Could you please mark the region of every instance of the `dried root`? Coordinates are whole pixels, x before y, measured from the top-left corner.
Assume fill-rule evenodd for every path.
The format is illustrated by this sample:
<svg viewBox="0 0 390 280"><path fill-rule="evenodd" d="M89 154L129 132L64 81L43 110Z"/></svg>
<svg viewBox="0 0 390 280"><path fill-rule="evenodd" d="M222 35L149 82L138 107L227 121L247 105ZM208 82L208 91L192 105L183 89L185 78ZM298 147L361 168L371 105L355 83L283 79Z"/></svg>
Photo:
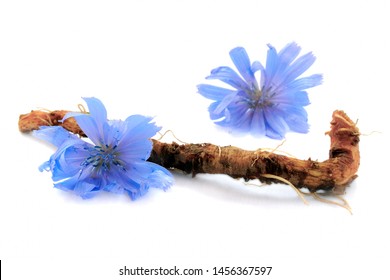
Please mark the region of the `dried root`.
<svg viewBox="0 0 390 280"><path fill-rule="evenodd" d="M38 130L42 126L61 126L69 131L70 131L81 136L86 136L80 128L74 118L70 118L62 122L62 120L69 111L61 110L49 111L33 110L29 113L20 115L19 120L19 130L22 132L29 132L33 130Z"/></svg>
<svg viewBox="0 0 390 280"><path fill-rule="evenodd" d="M329 159L322 162L310 160L302 160L262 150L252 151L247 151L231 146L221 147L211 144L190 144L180 145L176 143L162 143L153 139L153 151L149 160L168 168L176 168L192 174L194 176L199 173L220 174L226 174L234 178L244 178L245 180L258 179L263 182L280 182L280 179L264 177L265 174L270 174L286 180L298 188L307 188L311 193L321 190L332 191L338 194L343 193L345 188L356 176L360 161L359 148L359 130L343 111L334 111L330 131L326 133L331 137L331 147L329 153Z"/></svg>
<svg viewBox="0 0 390 280"><path fill-rule="evenodd" d="M153 140L153 150L150 156L149 160L167 168L174 168L179 169L194 176L199 173L220 174L226 174L234 178L244 178L246 181L256 179L266 183L275 182L282 182L299 189L307 188L311 194L320 191L330 191L336 194L344 194L345 187L356 178L360 161L359 148L359 139L360 133L354 122L342 111L337 110L333 113L330 131L326 133L330 138L331 142L329 154L329 159L322 162L314 161L310 159L304 160L277 154L267 150L247 151L231 146L222 147L208 143L200 144L191 144L163 143L158 140ZM62 123L61 120L68 111L59 110L50 112L34 111L20 116L19 123L19 131L26 132L34 130L44 125L59 125L76 134L85 136L72 117Z"/></svg>

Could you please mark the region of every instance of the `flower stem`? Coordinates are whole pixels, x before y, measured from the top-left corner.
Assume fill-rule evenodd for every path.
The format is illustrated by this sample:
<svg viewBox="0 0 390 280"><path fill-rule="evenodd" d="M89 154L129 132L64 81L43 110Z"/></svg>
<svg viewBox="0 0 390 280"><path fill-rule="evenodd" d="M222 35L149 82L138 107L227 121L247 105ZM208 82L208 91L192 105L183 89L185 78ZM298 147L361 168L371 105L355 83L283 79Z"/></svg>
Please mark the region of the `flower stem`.
<svg viewBox="0 0 390 280"><path fill-rule="evenodd" d="M225 174L235 178L242 178L246 180L257 179L267 183L284 181L275 177L283 178L298 188L306 188L311 192L316 192L320 190L331 191L339 194L344 192L346 186L350 184L357 176L356 174L360 163L359 146L359 129L343 111L337 110L333 112L330 131L326 133L330 138L331 142L329 154L329 159L322 162L314 161L310 159L306 160L297 159L263 150L249 151L231 146L222 147L208 143L200 144L190 144L164 143L153 139L153 150L148 160L167 168L174 168L179 169L194 176L199 173L218 174ZM21 132L29 132L45 125L59 125L72 132L81 136L85 135L72 117L62 123L61 120L68 111L61 110L51 112L41 111L31 111L30 113L21 115L19 121L19 128Z"/></svg>

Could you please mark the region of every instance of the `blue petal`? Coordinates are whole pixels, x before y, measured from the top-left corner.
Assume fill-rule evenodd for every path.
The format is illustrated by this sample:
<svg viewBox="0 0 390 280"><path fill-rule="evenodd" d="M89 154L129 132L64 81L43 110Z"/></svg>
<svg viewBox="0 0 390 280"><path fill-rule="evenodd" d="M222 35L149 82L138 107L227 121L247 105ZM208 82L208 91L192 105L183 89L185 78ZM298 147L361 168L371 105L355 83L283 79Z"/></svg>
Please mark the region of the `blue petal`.
<svg viewBox="0 0 390 280"><path fill-rule="evenodd" d="M98 185L97 187L97 182L96 180L92 182L84 181L79 181L75 184L74 189L75 194L79 195L80 196L84 199L88 199L93 197L100 189Z"/></svg>
<svg viewBox="0 0 390 280"><path fill-rule="evenodd" d="M93 117L94 118L97 124L102 124L106 122L107 120L107 112L105 107L102 102L98 99L93 97L89 98L83 98L86 102L87 103L89 112L92 118Z"/></svg>
<svg viewBox="0 0 390 280"><path fill-rule="evenodd" d="M283 74L284 76L283 83L288 83L292 81L297 78L309 68L314 62L316 58L311 54L313 53L308 53L298 58L293 64L289 66Z"/></svg>
<svg viewBox="0 0 390 280"><path fill-rule="evenodd" d="M270 49L269 48L267 59L267 64L266 71L263 73L265 77L265 88L275 90L285 85L301 75L305 71L309 68L316 58L309 53L303 56L294 61L294 60L298 55L301 49L294 41L284 47L278 54L272 45L268 45ZM311 58L314 58L312 62Z"/></svg>
<svg viewBox="0 0 390 280"><path fill-rule="evenodd" d="M251 125L250 130L256 135L265 135L265 121L263 113L263 110L260 108L256 108L252 116Z"/></svg>
<svg viewBox="0 0 390 280"><path fill-rule="evenodd" d="M125 121L125 129L128 131L138 126L142 126L145 124L149 123L153 118L151 117L147 117L140 115L130 115Z"/></svg>
<svg viewBox="0 0 390 280"><path fill-rule="evenodd" d="M145 194L150 187L159 188L165 190L171 186L173 182L173 178L171 174L164 168L156 164L143 161L133 161L130 169L126 172L115 172L115 177L121 185L128 193L130 197L134 200Z"/></svg>
<svg viewBox="0 0 390 280"><path fill-rule="evenodd" d="M215 111L218 106L220 102L218 101L211 103L208 109L210 116L211 120L216 120L221 118L225 115L223 114L225 113L221 112L217 114L216 115Z"/></svg>
<svg viewBox="0 0 390 280"><path fill-rule="evenodd" d="M77 176L72 176L74 177L69 178L66 180L61 181L57 182L54 183L54 187L64 191L73 191L78 181L79 181Z"/></svg>
<svg viewBox="0 0 390 280"><path fill-rule="evenodd" d="M74 117L77 123L85 134L97 145L101 145L103 141L104 129L104 125L107 121L107 112L103 104L99 99L93 97L91 98L83 98L86 102L88 106L89 114L76 112L71 112L65 115L63 121L71 117Z"/></svg>
<svg viewBox="0 0 390 280"><path fill-rule="evenodd" d="M229 67L223 66L212 70L210 76L206 77L208 79L218 79L228 84L237 89L248 90L250 90L248 86L236 72L232 69Z"/></svg>
<svg viewBox="0 0 390 280"><path fill-rule="evenodd" d="M160 131L161 127L156 126L154 123L145 123L141 126L139 126L132 129L132 135L127 135L128 139L127 137L128 140L132 139L133 141L140 140L146 141L150 138L156 135L157 132Z"/></svg>
<svg viewBox="0 0 390 280"><path fill-rule="evenodd" d="M83 198L90 198L94 195L101 190L100 184L100 180L96 178L92 178L88 176L82 175L76 175L74 176L69 178L65 180L59 181L54 183L54 187L65 191L72 191Z"/></svg>
<svg viewBox="0 0 390 280"><path fill-rule="evenodd" d="M247 106L240 104L241 105L230 106L228 110L229 114L229 117L222 121L216 123L222 126L232 127L234 131L239 132L246 132L250 130L250 127L253 114L253 110L249 109L248 108Z"/></svg>
<svg viewBox="0 0 390 280"><path fill-rule="evenodd" d="M87 114L79 113L75 113L77 114L67 114L64 118L64 120L70 117L74 117L77 123L82 130L88 137L91 141L97 145L101 145L103 141L103 133L102 124L97 124L94 118Z"/></svg>
<svg viewBox="0 0 390 280"><path fill-rule="evenodd" d="M304 91L286 90L278 94L276 94L273 98L272 96L271 102L277 104L288 104L296 106L306 106L310 104L310 100L309 100L307 92Z"/></svg>
<svg viewBox="0 0 390 280"><path fill-rule="evenodd" d="M138 184L143 184L148 177L152 171L152 170L149 165L148 166L144 160L137 160L139 161L134 160L132 163L128 172L122 174L126 179L130 179Z"/></svg>
<svg viewBox="0 0 390 280"><path fill-rule="evenodd" d="M235 99L237 95L237 92L234 92L224 97L215 109L214 114L219 114L225 110Z"/></svg>
<svg viewBox="0 0 390 280"><path fill-rule="evenodd" d="M254 73L260 70L261 71L265 70L264 66L258 61L254 61L252 64L251 69L253 73Z"/></svg>
<svg viewBox="0 0 390 280"><path fill-rule="evenodd" d="M204 84L200 84L199 86L198 84L198 92L203 96L209 99L211 99L217 101L222 100L225 96L233 93L237 91L233 90L232 90L219 87L211 85Z"/></svg>
<svg viewBox="0 0 390 280"><path fill-rule="evenodd" d="M103 141L105 145L112 146L117 146L119 141L123 136L125 128L125 124L123 121L117 120L113 120L115 121L111 121L104 123L103 128L104 133L103 135L104 139Z"/></svg>
<svg viewBox="0 0 390 280"><path fill-rule="evenodd" d="M280 66L279 69L283 70L282 71L288 67L298 56L301 50L301 48L294 42L288 44L278 53Z"/></svg>
<svg viewBox="0 0 390 280"><path fill-rule="evenodd" d="M263 74L265 75L264 80L265 81L263 86L267 88L269 88L271 85L274 77L277 72L279 63L278 57L277 53L275 49L272 45L268 44L269 49L267 53L266 65L265 70Z"/></svg>
<svg viewBox="0 0 390 280"><path fill-rule="evenodd" d="M64 129L63 127L59 126L43 126L38 130L33 131L33 136L34 136L42 140L45 140L58 147L62 145L65 141L72 139L78 139L78 137Z"/></svg>
<svg viewBox="0 0 390 280"><path fill-rule="evenodd" d="M279 140L284 138L284 135L280 135L280 133L276 132L276 131L269 127L268 127L266 131L266 136L272 139L277 139Z"/></svg>
<svg viewBox="0 0 390 280"><path fill-rule="evenodd" d="M52 177L53 181L60 181L74 176L80 173L82 169L82 162L88 158L89 154L85 148L88 144L80 140L76 141L69 141L62 145L51 158L52 164Z"/></svg>
<svg viewBox="0 0 390 280"><path fill-rule="evenodd" d="M284 106L280 108L281 110L280 114L284 116L284 119L287 124L288 125L290 130L293 131L300 133L307 133L309 129L307 114L306 110L305 109L301 107L291 106Z"/></svg>
<svg viewBox="0 0 390 280"><path fill-rule="evenodd" d="M271 108L267 108L264 112L267 130L266 135L270 137L270 138L281 139L283 138L287 130L287 126L283 118L278 114L277 110Z"/></svg>
<svg viewBox="0 0 390 280"><path fill-rule="evenodd" d="M293 81L288 84L288 88L291 89L298 90L296 91L307 89L321 84L323 79L323 76L320 74L315 74L308 77L297 79Z"/></svg>
<svg viewBox="0 0 390 280"><path fill-rule="evenodd" d="M253 89L258 89L258 85L256 80L254 76L254 72L252 70L249 57L245 49L241 47L237 47L230 51L230 56L233 62L241 75L245 80L252 90Z"/></svg>
<svg viewBox="0 0 390 280"><path fill-rule="evenodd" d="M50 160L45 162L39 166L39 171L41 172L46 171L50 171L51 169L51 162Z"/></svg>
<svg viewBox="0 0 390 280"><path fill-rule="evenodd" d="M148 162L144 163L151 169L151 172L147 178L146 184L150 187L155 188L161 189L165 191L166 190L173 184L173 177L171 173L170 173L164 168L156 164Z"/></svg>
<svg viewBox="0 0 390 280"><path fill-rule="evenodd" d="M138 190L132 190L126 189L126 190L128 194L131 199L132 200L136 200L146 194L148 190L147 186L145 185L141 186L141 185L136 189Z"/></svg>
<svg viewBox="0 0 390 280"><path fill-rule="evenodd" d="M263 89L265 85L266 79L267 76L266 71L263 65L258 61L254 61L251 67L253 72L255 73L255 72L259 71L261 72L259 85L261 90L262 89Z"/></svg>
<svg viewBox="0 0 390 280"><path fill-rule="evenodd" d="M253 117L253 111L252 109L248 109L238 118L235 126L236 126L236 130L243 132L248 132L252 129L251 128Z"/></svg>
<svg viewBox="0 0 390 280"><path fill-rule="evenodd" d="M105 186L104 186L103 190L109 192L117 194L121 194L125 192L125 190L122 186L122 185L116 182L114 182L109 184Z"/></svg>
<svg viewBox="0 0 390 280"><path fill-rule="evenodd" d="M152 148L152 142L148 139L144 139L142 140L132 141L126 144L122 143L117 149L124 161L129 162L133 160L146 160L149 158Z"/></svg>
<svg viewBox="0 0 390 280"><path fill-rule="evenodd" d="M119 169L115 169L110 172L110 177L111 182L116 184L118 185L112 189L116 192L121 192L120 188L121 189L133 192L133 193L137 192L140 187L140 186L139 182L134 181L130 176L130 175L132 171L133 167L130 167L128 170L124 171ZM146 162L142 161L140 161L144 163Z"/></svg>
<svg viewBox="0 0 390 280"><path fill-rule="evenodd" d="M147 146L149 151L151 148L151 144L149 138L153 137L161 128L156 126L154 123L148 123L152 119L136 115L128 118L125 122L126 124L126 132L123 134L122 139L119 140L118 145L118 150L124 151L129 148L136 142L145 143L145 147Z"/></svg>

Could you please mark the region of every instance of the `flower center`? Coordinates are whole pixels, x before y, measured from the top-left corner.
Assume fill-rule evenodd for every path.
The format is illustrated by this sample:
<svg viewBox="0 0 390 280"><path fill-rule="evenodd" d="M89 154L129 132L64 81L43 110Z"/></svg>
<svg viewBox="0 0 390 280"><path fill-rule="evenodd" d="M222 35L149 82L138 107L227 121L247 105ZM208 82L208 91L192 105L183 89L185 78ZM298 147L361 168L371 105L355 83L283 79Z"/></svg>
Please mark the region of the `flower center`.
<svg viewBox="0 0 390 280"><path fill-rule="evenodd" d="M96 172L101 171L109 171L113 165L120 167L123 170L125 170L124 163L120 160L118 151L116 150L117 146L101 145L103 146L85 147L85 148L90 154L88 158L82 162L82 166L86 167L91 165Z"/></svg>
<svg viewBox="0 0 390 280"><path fill-rule="evenodd" d="M272 95L270 95L269 91L257 90L255 90L250 98L247 100L248 102L249 107L253 109L260 108L270 107L274 105L273 104L272 101L271 103Z"/></svg>

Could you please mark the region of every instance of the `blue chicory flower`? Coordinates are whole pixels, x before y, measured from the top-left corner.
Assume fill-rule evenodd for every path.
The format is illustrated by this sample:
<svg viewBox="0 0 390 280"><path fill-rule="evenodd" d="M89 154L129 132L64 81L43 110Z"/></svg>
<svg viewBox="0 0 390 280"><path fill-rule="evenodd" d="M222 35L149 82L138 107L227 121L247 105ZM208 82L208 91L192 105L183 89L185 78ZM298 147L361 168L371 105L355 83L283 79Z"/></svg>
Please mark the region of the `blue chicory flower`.
<svg viewBox="0 0 390 280"><path fill-rule="evenodd" d="M207 84L198 84L198 92L205 97L214 101L209 107L210 118L220 125L236 131L258 135L264 135L276 139L282 139L289 130L307 134L309 126L307 120L307 113L303 106L310 104L306 89L319 85L322 81L322 75L316 74L302 78L298 78L314 63L315 58L310 52L298 58L301 48L294 42L286 45L279 53L270 44L265 67L257 60L251 64L246 50L242 47L237 47L230 51L230 56L239 73L235 72L232 68L224 66L213 69L207 79L217 79L229 85L234 89L229 89ZM260 71L260 82L255 78L256 71Z"/></svg>
<svg viewBox="0 0 390 280"><path fill-rule="evenodd" d="M81 113L68 113L63 120L73 116L80 127L90 140L90 142L85 141L58 126L48 126L34 132L35 136L49 142L58 147L57 151L51 156L50 160L46 162L40 167L41 171L46 170L51 172L55 187L64 190L72 191L83 198L89 198L101 191L107 191L115 193L127 193L133 200L145 194L151 187L166 190L173 182L173 178L169 171L158 165L147 161L152 150L152 143L149 137L153 136L161 129L151 122L152 118L136 115L128 117L125 121L115 120L111 121L107 120L107 112L101 101L96 98L84 98L89 108L89 114Z"/></svg>

